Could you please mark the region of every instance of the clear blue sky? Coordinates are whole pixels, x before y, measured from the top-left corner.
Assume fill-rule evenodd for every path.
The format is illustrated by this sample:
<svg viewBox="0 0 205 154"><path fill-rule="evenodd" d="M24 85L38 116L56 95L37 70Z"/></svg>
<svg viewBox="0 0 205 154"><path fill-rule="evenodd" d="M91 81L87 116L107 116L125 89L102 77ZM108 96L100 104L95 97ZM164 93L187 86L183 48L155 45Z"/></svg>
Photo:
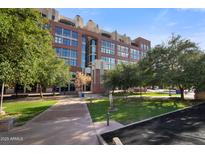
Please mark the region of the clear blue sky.
<svg viewBox="0 0 205 154"><path fill-rule="evenodd" d="M77 9L67 8L65 9L57 9L60 13L65 16L70 18L74 18L77 14L81 16L84 21L85 25L89 19L92 19L95 23L99 25L100 28L111 32L115 30L122 34L126 33L125 34L129 36L133 39L139 36L146 38L151 40L153 46L167 40L172 33L179 34L196 42L197 42L202 49L205 50L205 9L154 9L111 9L105 8L107 9L81 9L83 8Z"/></svg>

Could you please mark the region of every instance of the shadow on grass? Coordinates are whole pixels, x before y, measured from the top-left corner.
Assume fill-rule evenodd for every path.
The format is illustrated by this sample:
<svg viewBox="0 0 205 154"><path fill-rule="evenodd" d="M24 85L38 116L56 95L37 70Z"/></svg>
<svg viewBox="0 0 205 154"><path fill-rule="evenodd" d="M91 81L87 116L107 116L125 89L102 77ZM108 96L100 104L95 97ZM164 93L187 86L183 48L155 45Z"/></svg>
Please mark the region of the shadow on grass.
<svg viewBox="0 0 205 154"><path fill-rule="evenodd" d="M137 96L141 96L139 95L146 96L170 96L169 93L155 92L141 92L143 93L137 92L126 92L128 93L122 92L118 92L113 94L115 96L126 96L124 95L130 96L134 95ZM180 96L180 94L171 94L171 97L175 97ZM106 96L108 96L107 94Z"/></svg>
<svg viewBox="0 0 205 154"><path fill-rule="evenodd" d="M45 105L47 106L31 107L25 108L20 111L21 112L16 112L8 113L8 115L13 116L16 118L15 123L16 121L15 126L20 126L26 123L26 122L42 112L49 108L52 105Z"/></svg>
<svg viewBox="0 0 205 154"><path fill-rule="evenodd" d="M134 122L155 116L165 113L177 110L183 108L192 104L192 102L190 101L181 101L181 100L177 98L163 99L156 98L152 99L148 98L129 98L127 99L127 103L124 102L126 101L122 98L116 98L118 99L114 99L114 106L118 109L116 112L112 112L111 115L111 119L112 119L124 124L128 124ZM97 121L101 121L106 120L106 114L109 104L108 99L101 99L97 100L93 103L88 104L88 107L91 114L91 116L94 122Z"/></svg>

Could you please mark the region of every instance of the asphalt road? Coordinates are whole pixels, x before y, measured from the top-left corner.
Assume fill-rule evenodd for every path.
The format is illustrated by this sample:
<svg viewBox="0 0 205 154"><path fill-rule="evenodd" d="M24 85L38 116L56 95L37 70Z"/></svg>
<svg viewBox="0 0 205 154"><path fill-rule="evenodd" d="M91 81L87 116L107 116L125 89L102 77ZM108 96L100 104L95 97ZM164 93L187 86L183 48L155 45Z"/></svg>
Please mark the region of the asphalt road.
<svg viewBox="0 0 205 154"><path fill-rule="evenodd" d="M187 145L191 144L198 145L205 145L205 103L186 109L182 110L162 116L143 122L130 125L112 132L106 133L102 135L103 139L109 144L113 144L112 141L113 137L118 137L123 144L134 145Z"/></svg>

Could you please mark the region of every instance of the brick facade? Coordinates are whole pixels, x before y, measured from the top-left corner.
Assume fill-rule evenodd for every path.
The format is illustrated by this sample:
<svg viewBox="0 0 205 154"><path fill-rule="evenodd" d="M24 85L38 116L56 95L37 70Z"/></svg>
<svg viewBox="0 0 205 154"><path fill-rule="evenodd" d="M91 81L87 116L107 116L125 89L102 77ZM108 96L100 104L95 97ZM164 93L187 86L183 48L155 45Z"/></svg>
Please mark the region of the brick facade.
<svg viewBox="0 0 205 154"><path fill-rule="evenodd" d="M56 20L50 20L50 29L53 36L55 36L55 28L56 26L60 27L64 29L70 30L78 33L78 37L77 39L78 43L77 47L74 47L56 43L53 42L53 47L55 48L59 48L72 49L77 51L77 65L75 66L70 67L70 71L72 72L83 71L83 68L81 68L81 53L82 35L86 36L87 38L91 38L95 40L96 42L96 59L100 60L102 56L107 57L114 58L115 60L115 64L117 64L118 60L122 60L130 62L138 62L141 58L144 52L146 52L149 48L150 50L151 43L150 41L145 39L141 37L139 37L134 40L130 40L130 43L128 43L130 38L123 35L120 35L115 32L111 33L106 36L102 34L103 32L96 27L95 30L91 31L91 28L86 28L86 26L80 28L75 26L66 24ZM100 71L99 69L96 70L92 70L92 80L91 89L93 93L99 93L104 91L104 89L102 85L101 86ZM115 50L113 55L111 54L101 52L101 40L111 42L115 44ZM118 55L118 45L125 46L123 47L128 47L128 57L123 57ZM139 59L132 59L130 55L131 49L135 49L139 51L140 57ZM124 41L121 39L125 38ZM89 24L93 24L94 23L89 23ZM89 67L91 66L86 66ZM87 26L88 27L88 23Z"/></svg>

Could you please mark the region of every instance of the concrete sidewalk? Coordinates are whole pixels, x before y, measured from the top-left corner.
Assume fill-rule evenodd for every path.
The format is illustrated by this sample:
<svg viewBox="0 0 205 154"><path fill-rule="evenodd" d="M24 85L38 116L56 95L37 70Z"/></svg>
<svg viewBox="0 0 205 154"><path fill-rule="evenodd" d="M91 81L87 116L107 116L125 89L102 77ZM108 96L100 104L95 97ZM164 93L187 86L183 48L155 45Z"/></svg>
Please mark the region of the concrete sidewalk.
<svg viewBox="0 0 205 154"><path fill-rule="evenodd" d="M95 129L93 124L88 110L86 104L82 102L79 98L69 98L58 101L60 102L58 103L28 122L23 126L15 128L8 132L0 133L0 144L31 144L56 145L54 144L61 145L68 145L72 144L85 145L92 145L99 144L97 138Z"/></svg>

